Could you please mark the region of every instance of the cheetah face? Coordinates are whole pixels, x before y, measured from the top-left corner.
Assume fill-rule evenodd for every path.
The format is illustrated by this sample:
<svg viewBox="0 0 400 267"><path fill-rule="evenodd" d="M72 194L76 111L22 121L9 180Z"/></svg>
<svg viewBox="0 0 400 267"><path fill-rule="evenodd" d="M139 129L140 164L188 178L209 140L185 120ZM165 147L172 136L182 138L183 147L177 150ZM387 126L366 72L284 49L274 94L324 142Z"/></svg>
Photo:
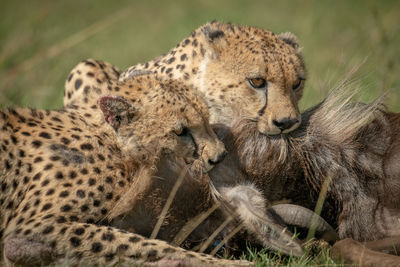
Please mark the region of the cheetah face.
<svg viewBox="0 0 400 267"><path fill-rule="evenodd" d="M201 170L206 172L212 169L217 164L223 160L227 153L223 144L215 135L208 122L208 120L205 124L203 119L196 118L189 123L181 124L173 131L171 139L177 142L173 145L179 153L177 156L183 156L187 164L192 164L194 169ZM211 143L208 141L210 138L215 140Z"/></svg>
<svg viewBox="0 0 400 267"><path fill-rule="evenodd" d="M167 103L160 93L157 97L146 94L146 97L142 98L141 104L133 103L121 97L113 96L102 96L99 101L100 109L103 111L105 119L115 130L121 146L130 154L140 157L139 160L146 160L148 155L172 154L184 158L186 162L192 164L193 168L206 172L212 169L214 165L221 161L226 154L225 148L223 144L217 137L209 125L207 109L205 103L197 102L202 100L196 97L195 102L191 102L187 95L181 96L181 100L172 105L171 101ZM152 94L158 91L153 88Z"/></svg>
<svg viewBox="0 0 400 267"><path fill-rule="evenodd" d="M202 63L201 70L200 88L206 96L212 114L211 123L221 122L228 125L232 124L233 118L237 117L256 121L259 132L268 135L274 135L291 132L301 124L301 118L298 106L298 102L302 94L306 77L305 68L299 50L296 38L289 32L278 36L268 31L252 27L235 27L233 31L226 24L210 24L202 28L208 45L205 59Z"/></svg>
<svg viewBox="0 0 400 267"><path fill-rule="evenodd" d="M163 136L164 149L164 153L171 153L177 156L183 157L187 163L192 165L192 169L206 172L210 170L225 157L226 153L224 145L218 138L210 126L209 121L208 109L203 99L196 94L191 94L186 92L182 97L186 101L177 101L174 108L170 111L162 109L158 109L159 117L165 117L165 111L168 115L168 120L163 121L163 128L168 129Z"/></svg>

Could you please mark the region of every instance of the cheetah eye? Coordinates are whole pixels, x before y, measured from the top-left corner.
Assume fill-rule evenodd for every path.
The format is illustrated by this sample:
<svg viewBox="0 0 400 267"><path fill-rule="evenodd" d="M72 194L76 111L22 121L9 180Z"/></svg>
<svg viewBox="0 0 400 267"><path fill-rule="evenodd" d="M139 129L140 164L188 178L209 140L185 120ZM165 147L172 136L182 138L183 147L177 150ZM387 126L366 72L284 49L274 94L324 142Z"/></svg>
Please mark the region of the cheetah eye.
<svg viewBox="0 0 400 267"><path fill-rule="evenodd" d="M185 136L189 134L189 129L185 127L180 128L179 130L175 130L174 133L178 136Z"/></svg>
<svg viewBox="0 0 400 267"><path fill-rule="evenodd" d="M294 85L293 85L292 89L295 90L299 88L302 84L305 79L301 78L298 78L298 79Z"/></svg>
<svg viewBox="0 0 400 267"><path fill-rule="evenodd" d="M267 82L266 81L264 78L251 78L253 79L248 79L249 84L253 87L253 88L258 89L266 87Z"/></svg>

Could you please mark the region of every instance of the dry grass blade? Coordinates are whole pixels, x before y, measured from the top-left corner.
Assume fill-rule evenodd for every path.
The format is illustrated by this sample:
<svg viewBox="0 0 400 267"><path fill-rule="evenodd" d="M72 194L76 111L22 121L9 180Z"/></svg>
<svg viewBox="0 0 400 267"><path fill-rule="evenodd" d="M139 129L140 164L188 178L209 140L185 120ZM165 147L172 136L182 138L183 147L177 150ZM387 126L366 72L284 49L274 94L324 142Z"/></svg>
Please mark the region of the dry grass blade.
<svg viewBox="0 0 400 267"><path fill-rule="evenodd" d="M314 212L315 212L314 216L313 216L311 221L309 230L307 235L306 240L310 240L311 239L315 236L315 232L318 219L318 217L321 213L324 202L326 198L327 192L332 179L330 174L325 180L321 188L316 205Z"/></svg>
<svg viewBox="0 0 400 267"><path fill-rule="evenodd" d="M175 237L173 241L172 240L172 244L177 246L181 245L184 240L189 236L192 231L196 228L206 219L218 208L220 207L220 203L215 203L213 206L206 211L201 213L195 217L185 224L185 225Z"/></svg>
<svg viewBox="0 0 400 267"><path fill-rule="evenodd" d="M30 70L41 62L48 59L56 56L66 50L76 45L95 34L105 29L120 20L128 16L131 12L131 10L126 8L122 8L105 18L100 19L96 22L80 31L62 40L54 45L48 49L39 52L34 56L14 68L20 71L24 72Z"/></svg>
<svg viewBox="0 0 400 267"><path fill-rule="evenodd" d="M237 227L233 229L233 231L222 240L211 252L210 255L214 256L226 242L228 242L230 238L231 238L236 234L244 227L244 223L242 223L237 226Z"/></svg>
<svg viewBox="0 0 400 267"><path fill-rule="evenodd" d="M200 253L204 252L214 239L228 224L230 222L234 219L232 218L234 217L230 216L213 232L205 242L201 244L201 246L199 250ZM196 248L195 249L196 251Z"/></svg>
<svg viewBox="0 0 400 267"><path fill-rule="evenodd" d="M163 208L156 224L151 234L150 238L152 239L156 238L157 235L165 218L175 196L184 179L186 174L189 168L185 165L174 185Z"/></svg>

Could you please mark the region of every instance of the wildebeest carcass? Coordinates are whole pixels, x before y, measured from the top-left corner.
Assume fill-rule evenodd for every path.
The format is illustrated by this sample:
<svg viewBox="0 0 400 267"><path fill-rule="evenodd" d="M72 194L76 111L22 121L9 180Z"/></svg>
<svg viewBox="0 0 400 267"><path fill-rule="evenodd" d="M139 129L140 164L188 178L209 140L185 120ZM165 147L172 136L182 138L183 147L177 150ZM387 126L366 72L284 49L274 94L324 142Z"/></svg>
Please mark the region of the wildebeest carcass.
<svg viewBox="0 0 400 267"><path fill-rule="evenodd" d="M400 264L400 257L375 252L373 257L367 251L386 251L388 246L399 245L400 239L400 216L400 114L388 112L378 101L370 104L352 103L345 93L348 88L335 90L320 104L302 114L302 126L291 133L277 137L270 137L260 134L250 121L241 120L230 131L225 131L224 141L230 150L231 156L222 164L226 164L236 156L247 181L255 184L269 201L274 201L287 198L296 204L307 206L311 208L315 206L317 195L327 187L327 197L322 216L328 221L337 226L340 239L349 238L359 241L369 241L364 246L373 250L364 250L363 255L354 255L350 258L349 250L360 251L361 244L354 241L339 242L334 248L335 255L351 262L357 260L362 256L364 265L389 263ZM209 175L214 178L218 169Z"/></svg>

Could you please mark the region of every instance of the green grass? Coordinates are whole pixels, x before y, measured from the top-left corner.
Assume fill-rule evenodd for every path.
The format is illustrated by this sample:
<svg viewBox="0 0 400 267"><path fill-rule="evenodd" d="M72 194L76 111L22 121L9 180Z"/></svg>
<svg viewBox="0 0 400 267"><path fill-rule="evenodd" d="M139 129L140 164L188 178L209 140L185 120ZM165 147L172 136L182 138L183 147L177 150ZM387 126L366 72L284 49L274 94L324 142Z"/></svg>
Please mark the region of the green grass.
<svg viewBox="0 0 400 267"><path fill-rule="evenodd" d="M214 19L230 22L257 26L277 32L291 31L297 35L303 47L303 53L308 70L308 76L304 97L301 103L302 110L316 103L326 95L328 90L346 76L350 69L366 60L359 73L357 82L362 88L361 99L368 102L385 92L389 92L386 102L391 110L400 111L400 32L399 1L335 0L282 0L278 1L266 0L224 0L216 1L200 0L154 1L103 0L91 1L72 0L66 1L42 0L23 0L17 1L3 0L0 11L0 106L15 106L19 105L43 108L61 108L64 82L70 70L82 59L93 58L109 61L122 69L136 63L146 61L166 52L198 26ZM259 265L287 265L296 266L333 264L325 249L321 254L313 257L306 255L301 258L282 258L277 254L261 253L248 253L249 259L256 259Z"/></svg>
<svg viewBox="0 0 400 267"><path fill-rule="evenodd" d="M302 257L287 256L283 256L279 253L269 252L264 250L260 251L257 251L249 249L247 253L244 256L244 258L250 261L254 262L256 267L269 266L294 266L298 267L303 266L335 266L339 267L344 265L339 263L339 264L332 260L329 256L329 249L327 248L322 250L316 254L312 254L305 253Z"/></svg>
<svg viewBox="0 0 400 267"><path fill-rule="evenodd" d="M263 0L243 1L222 0L218 1L196 0L188 2L184 0L172 1L84 1L72 0L68 1L34 0L2 1L0 28L0 106L19 105L47 108L58 108L62 106L62 96L64 80L71 69L80 60L91 57L108 61L123 69L130 65L151 59L167 51L199 25L214 19L242 24L253 25L279 32L290 31L295 33L301 41L304 56L309 72L304 98L301 103L302 108L309 107L325 96L328 89L339 82L350 69L367 58L360 75L360 82L363 89L362 100L370 101L386 90L390 92L386 103L392 110L400 111L400 55L400 20L398 13L400 1L367 1L363 0L345 1L312 1L292 0L270 1Z"/></svg>

